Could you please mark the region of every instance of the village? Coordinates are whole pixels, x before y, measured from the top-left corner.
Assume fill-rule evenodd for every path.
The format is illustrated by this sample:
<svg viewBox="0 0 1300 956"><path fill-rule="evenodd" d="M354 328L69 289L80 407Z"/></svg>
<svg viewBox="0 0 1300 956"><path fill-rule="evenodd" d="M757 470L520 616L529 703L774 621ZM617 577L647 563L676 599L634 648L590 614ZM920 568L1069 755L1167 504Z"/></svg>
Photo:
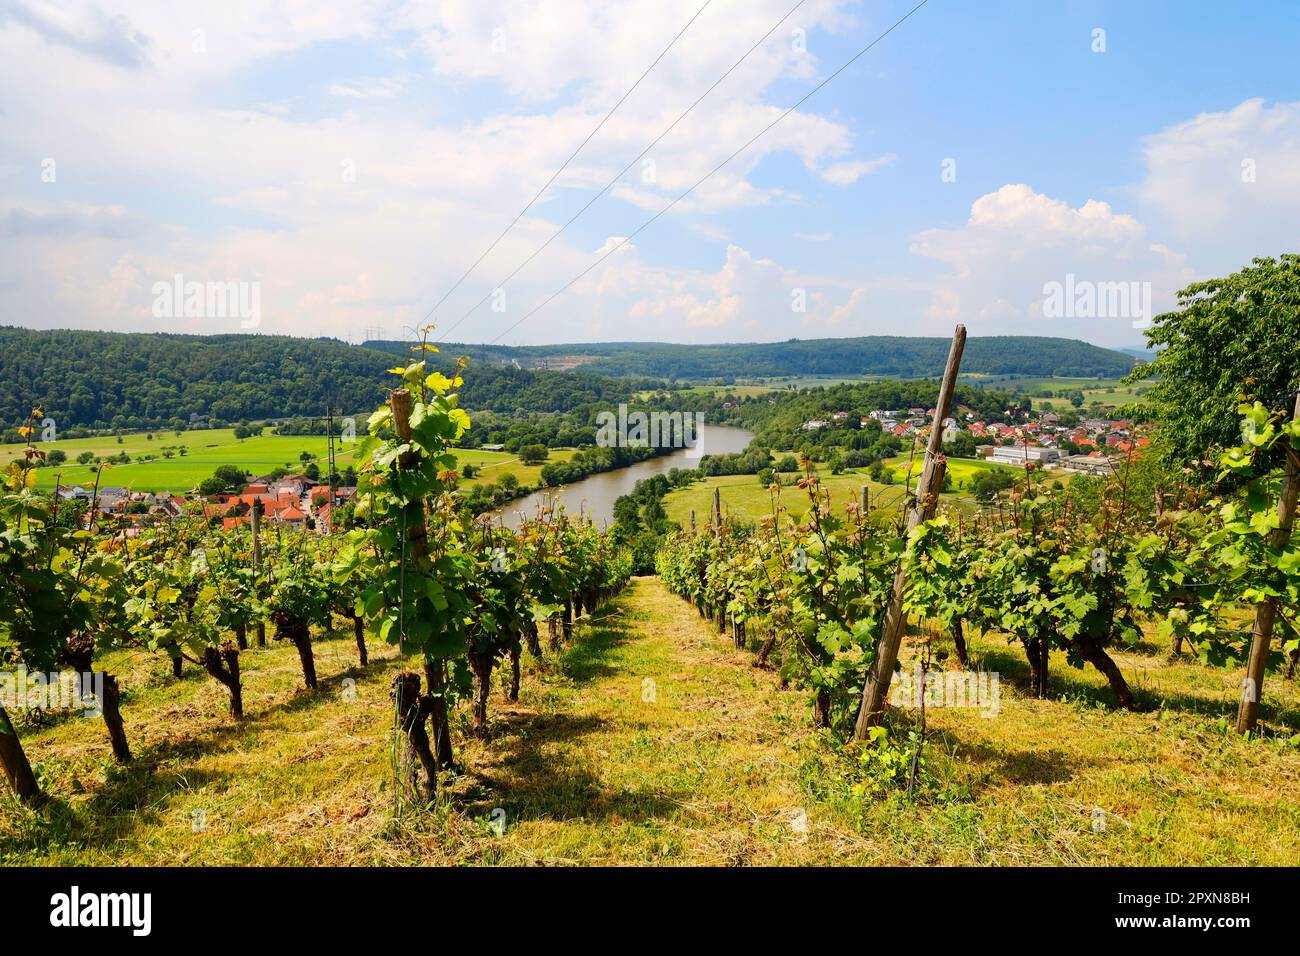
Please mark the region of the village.
<svg viewBox="0 0 1300 956"><path fill-rule="evenodd" d="M227 530L251 524L255 508L261 520L293 528L304 528L323 535L331 531L331 519L335 509L354 502L357 491L355 486L331 486L303 474L275 477L265 476L252 478L240 489L233 492L201 495L196 488L185 494L138 492L124 487L108 486L95 490L77 486L58 489L59 498L69 502L85 502L88 515L93 508L102 516L112 516L125 523L127 536L135 536L146 526L179 517L201 514L212 524Z"/></svg>
<svg viewBox="0 0 1300 956"><path fill-rule="evenodd" d="M1116 461L1141 454L1151 439L1144 429L1128 420L1071 415L1069 423L1054 411L1034 412L1011 409L1007 414L1008 421L979 421L973 411L958 411L960 417L948 416L942 422L944 446L954 457L979 458L993 463L1021 467L1028 465L1094 475L1114 474ZM876 422L884 432L909 441L928 429L936 410L916 407L903 410L877 410L860 419L859 428ZM807 432L846 426L851 417L849 412L837 411L828 419L811 419L801 426Z"/></svg>

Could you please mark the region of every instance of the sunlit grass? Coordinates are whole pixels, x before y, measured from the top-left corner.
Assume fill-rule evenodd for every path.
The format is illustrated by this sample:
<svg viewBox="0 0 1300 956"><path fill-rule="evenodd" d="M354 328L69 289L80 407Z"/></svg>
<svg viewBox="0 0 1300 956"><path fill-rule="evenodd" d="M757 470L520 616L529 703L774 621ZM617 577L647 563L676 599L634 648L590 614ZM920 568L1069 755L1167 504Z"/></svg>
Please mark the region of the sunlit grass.
<svg viewBox="0 0 1300 956"><path fill-rule="evenodd" d="M372 665L358 669L350 634L317 641L321 691L305 692L294 649L277 646L244 654L246 720L238 725L227 716L224 690L197 670L174 683L162 659L119 652L107 662L128 688L123 712L138 761L126 770L113 766L101 722L75 717L21 731L52 805L36 813L0 800L0 862L92 864L915 864L1293 864L1300 856L1300 750L1285 737L1300 727L1297 685L1269 677L1265 723L1285 735L1245 741L1231 731L1239 674L1173 661L1153 642L1116 655L1144 710L1115 712L1101 676L1052 657L1051 700L1028 699L1023 655L997 635L970 635L974 665L1000 674L999 708L994 718L973 709L930 709L927 784L912 803L900 792L853 796L854 766L843 750L812 730L804 693L778 690L777 680L652 578L642 578L583 631L576 644L542 668L527 657L521 701L509 706L494 688L488 740L466 738L463 705L455 715L461 767L432 811L409 807L395 817L388 750L392 717L387 687L401 664L394 648L372 647ZM899 712L890 719L897 732L915 724L915 713ZM489 822L498 807L504 814L505 834L496 835ZM904 646L903 667L913 665L914 637ZM356 680L355 701L343 694L347 677Z"/></svg>

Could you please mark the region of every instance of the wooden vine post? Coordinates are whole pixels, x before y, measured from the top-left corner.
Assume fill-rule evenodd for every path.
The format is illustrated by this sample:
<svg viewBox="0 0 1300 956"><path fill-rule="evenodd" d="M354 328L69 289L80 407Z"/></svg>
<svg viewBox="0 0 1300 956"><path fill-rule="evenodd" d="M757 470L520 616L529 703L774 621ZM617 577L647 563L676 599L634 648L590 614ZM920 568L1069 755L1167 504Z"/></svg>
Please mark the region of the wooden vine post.
<svg viewBox="0 0 1300 956"><path fill-rule="evenodd" d="M425 659L425 674L430 697L417 703L410 699L409 682L398 687L401 675L394 681L400 714L402 707L417 707L426 710L431 719L435 754L431 765L430 756L420 751L428 748L428 736L423 733L422 727L407 729L407 736L423 766L440 769L449 766L453 758L445 695L446 672L444 661ZM415 565L426 569L429 563L428 536L424 504L421 500L410 511L412 520L408 520L405 529L410 554ZM413 408L413 397L407 388L399 388L392 391L390 401L395 431L400 441L410 444L412 438L410 419ZM399 466L404 469L414 469L418 464L418 453L410 449L399 456ZM404 729L408 720L421 725L423 720L413 720L416 714L403 715ZM405 633L400 636L405 642Z"/></svg>
<svg viewBox="0 0 1300 956"><path fill-rule="evenodd" d="M1277 598L1270 598L1257 606L1247 665L1247 674L1242 686L1237 728L1239 733L1248 734L1256 727L1273 631L1277 613ZM1289 448L1278 503L1279 526L1272 532L1270 544L1273 549L1281 550L1288 544L1294 524L1297 506L1297 493L1300 488L1300 464L1293 449ZM1300 419L1300 395L1298 395L1293 413L1293 419Z"/></svg>
<svg viewBox="0 0 1300 956"><path fill-rule="evenodd" d="M255 498L252 504L250 521L252 545L252 565L255 582L260 578L261 568L260 525L261 503ZM266 643L265 626L265 621L259 618L256 624L256 643L258 647L264 647Z"/></svg>
<svg viewBox="0 0 1300 956"><path fill-rule="evenodd" d="M722 525L720 494L720 489L716 486L713 490L713 498L711 523L714 528L720 529Z"/></svg>
<svg viewBox="0 0 1300 956"><path fill-rule="evenodd" d="M906 585L906 574L901 564L895 574L891 595L876 656L867 674L855 727L855 739L866 740L869 730L880 722L906 624L903 601ZM943 421L949 414L966 338L965 325L958 325L955 330L937 402L915 500L907 519L906 529L908 534L918 525L934 516L946 466L946 460L942 453Z"/></svg>
<svg viewBox="0 0 1300 956"><path fill-rule="evenodd" d="M41 802L42 794L30 764L21 745L15 729L4 707L0 704L0 763L3 767L10 787L21 801L29 805L35 805Z"/></svg>

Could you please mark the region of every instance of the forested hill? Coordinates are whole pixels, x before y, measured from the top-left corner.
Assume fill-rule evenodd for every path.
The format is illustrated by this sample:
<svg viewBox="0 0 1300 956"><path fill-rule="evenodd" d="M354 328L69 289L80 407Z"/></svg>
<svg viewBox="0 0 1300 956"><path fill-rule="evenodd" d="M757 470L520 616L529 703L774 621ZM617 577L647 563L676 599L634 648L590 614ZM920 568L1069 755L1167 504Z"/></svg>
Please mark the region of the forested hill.
<svg viewBox="0 0 1300 956"><path fill-rule="evenodd" d="M321 415L327 403L347 413L364 412L382 403L395 355L410 356L407 343L379 343L356 347L337 340L254 335L207 336L0 328L0 431L7 433L25 421L32 407L38 407L65 432L72 427L133 429L184 426L195 420L235 422ZM769 344L700 346L642 343L516 348L444 345L441 360L467 353L473 359L460 400L470 410L588 413L593 407L619 403L660 380L782 375L882 374L903 377L935 377L942 370L949 344L942 339L864 338L799 341ZM1131 368L1134 358L1076 341L1044 338L975 338L968 341L963 371L1027 375L1119 375ZM534 371L538 364L574 371Z"/></svg>
<svg viewBox="0 0 1300 956"><path fill-rule="evenodd" d="M938 376L942 371L950 344L948 338L871 337L793 340L776 343L701 345L654 343L595 343L513 347L488 345L448 344L443 354L467 354L486 364L517 363L523 368L579 366L591 372L615 376L637 375L672 380L725 378L739 376L884 375L908 378ZM1119 377L1132 370L1136 357L1071 339L1023 336L1019 337L973 337L968 340L962 364L963 372L1001 375ZM365 346L405 355L405 342L366 342Z"/></svg>
<svg viewBox="0 0 1300 956"><path fill-rule="evenodd" d="M351 414L377 408L393 378L385 371L395 365L393 354L329 340L247 335L202 336L74 331L40 331L0 326L0 430L8 435L26 420L32 408L39 407L63 433L74 427L131 429L186 426L193 420L231 422L323 415L326 403ZM626 400L637 389L654 383L602 377L583 370L576 373L537 372L476 363L461 392L462 405L471 409L577 412Z"/></svg>

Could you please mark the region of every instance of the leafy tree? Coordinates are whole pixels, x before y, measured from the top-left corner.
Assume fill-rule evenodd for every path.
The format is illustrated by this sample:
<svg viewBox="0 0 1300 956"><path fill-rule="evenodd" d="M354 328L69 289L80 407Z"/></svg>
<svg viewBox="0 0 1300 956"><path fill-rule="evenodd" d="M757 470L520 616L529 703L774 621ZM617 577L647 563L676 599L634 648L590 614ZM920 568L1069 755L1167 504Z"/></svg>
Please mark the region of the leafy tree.
<svg viewBox="0 0 1300 956"><path fill-rule="evenodd" d="M1014 482L1010 474L1000 469L990 469L978 473L972 480L972 490L976 498L981 501L990 501L1001 491L1011 487Z"/></svg>
<svg viewBox="0 0 1300 956"><path fill-rule="evenodd" d="M976 444L974 436L969 431L961 430L951 440L944 443L943 449L945 454L951 457L972 458L976 456Z"/></svg>
<svg viewBox="0 0 1300 956"><path fill-rule="evenodd" d="M1285 254L1277 258L1256 258L1250 266L1232 275L1189 285L1178 293L1179 309L1156 317L1146 336L1158 357L1133 371L1125 381L1130 384L1154 376L1159 379L1147 394L1151 412L1176 461L1199 462L1213 449L1235 445L1241 438L1237 406L1244 393L1273 408L1291 408L1300 373L1300 254ZM1281 453L1270 450L1270 463L1276 464Z"/></svg>

